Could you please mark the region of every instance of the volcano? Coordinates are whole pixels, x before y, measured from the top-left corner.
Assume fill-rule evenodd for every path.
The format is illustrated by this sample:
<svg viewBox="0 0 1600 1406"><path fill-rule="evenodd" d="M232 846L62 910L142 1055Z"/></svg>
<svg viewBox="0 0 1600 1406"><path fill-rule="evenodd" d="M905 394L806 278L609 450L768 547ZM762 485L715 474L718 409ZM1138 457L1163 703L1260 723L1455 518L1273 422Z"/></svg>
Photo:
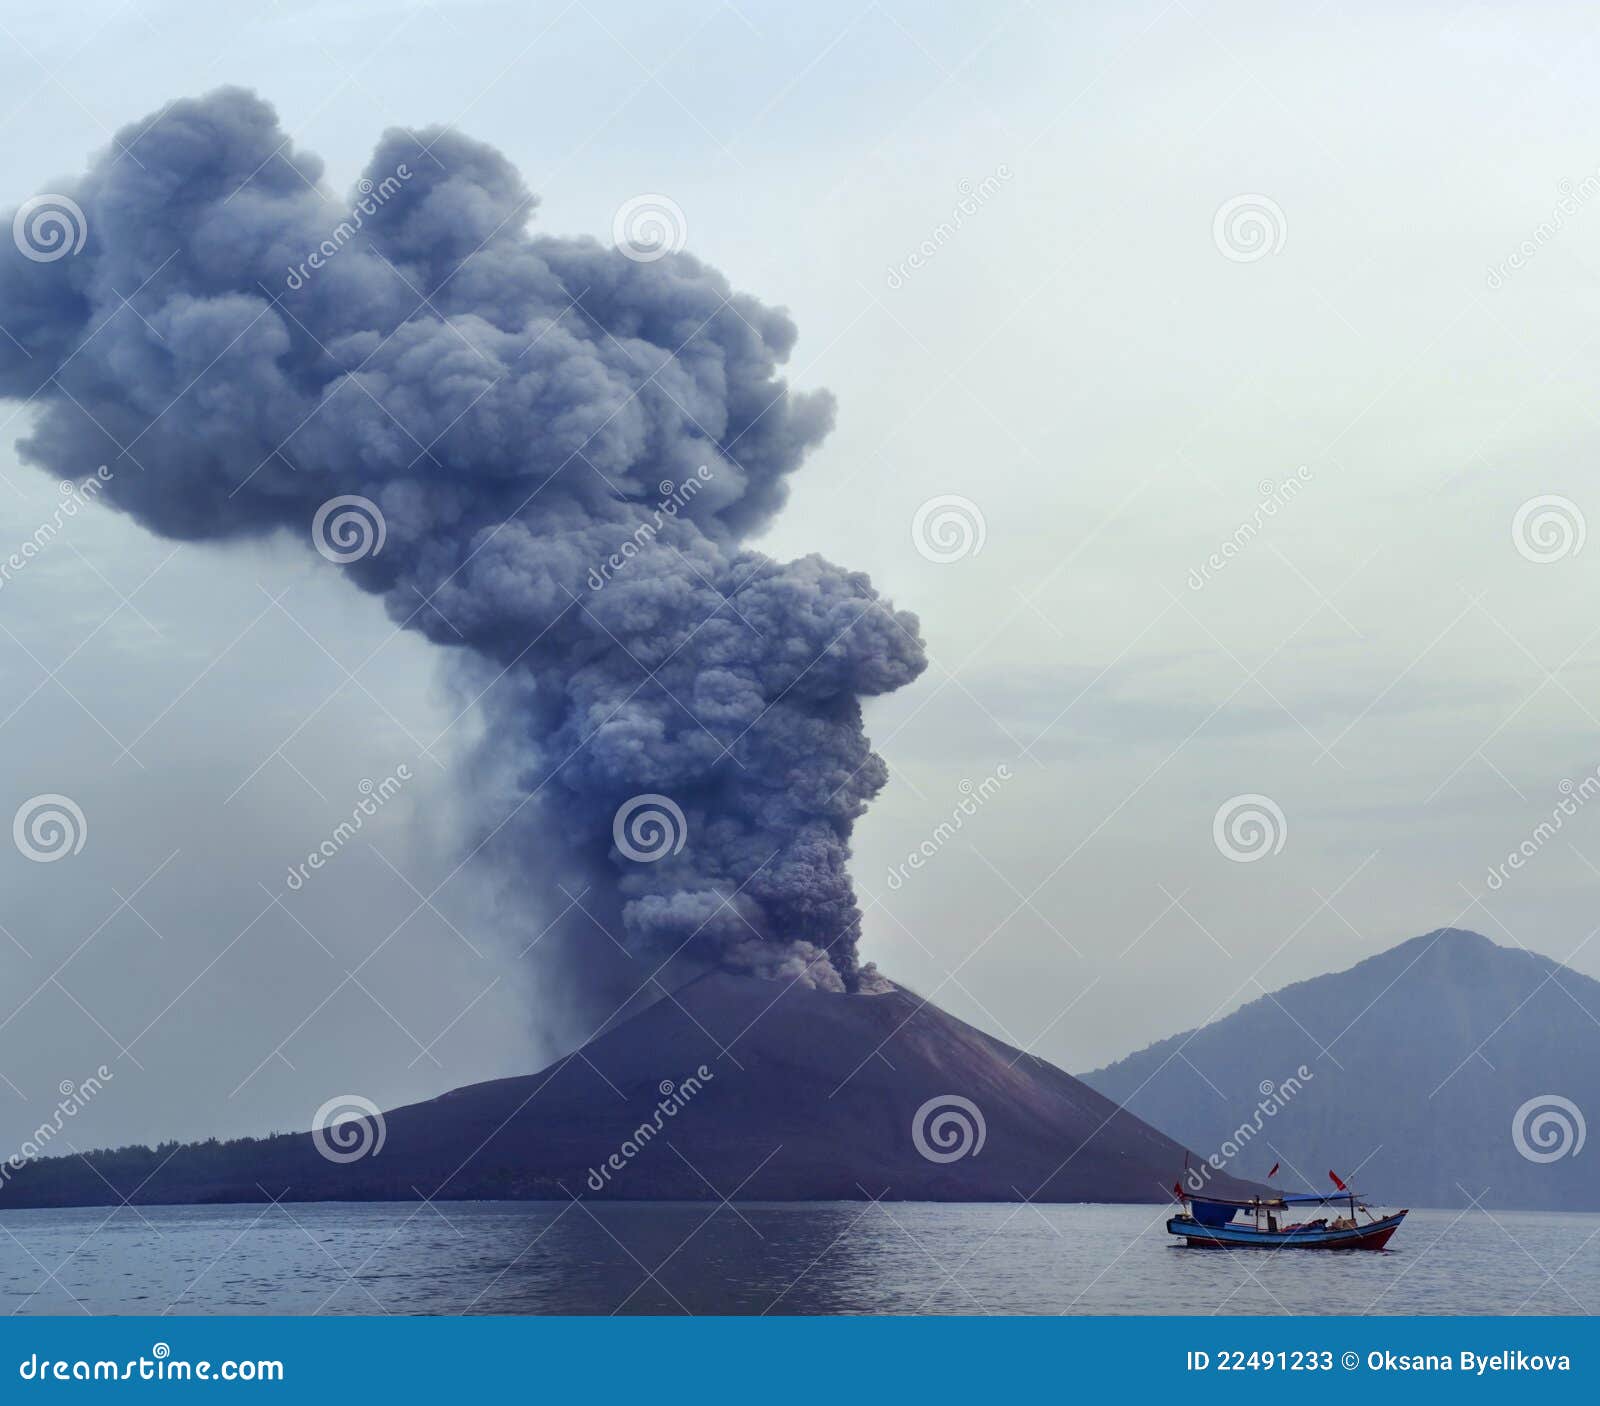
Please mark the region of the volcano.
<svg viewBox="0 0 1600 1406"><path fill-rule="evenodd" d="M539 1073L466 1086L424 1102L310 1132L236 1141L116 1149L26 1163L0 1189L0 1206L257 1202L264 1200L635 1199L1038 1201L1164 1201L1185 1164L1185 1149L1079 1080L954 1018L906 989L886 983L878 994L844 994L715 972L673 992ZM1219 1175L1212 1190L1242 1193L1245 1185Z"/></svg>

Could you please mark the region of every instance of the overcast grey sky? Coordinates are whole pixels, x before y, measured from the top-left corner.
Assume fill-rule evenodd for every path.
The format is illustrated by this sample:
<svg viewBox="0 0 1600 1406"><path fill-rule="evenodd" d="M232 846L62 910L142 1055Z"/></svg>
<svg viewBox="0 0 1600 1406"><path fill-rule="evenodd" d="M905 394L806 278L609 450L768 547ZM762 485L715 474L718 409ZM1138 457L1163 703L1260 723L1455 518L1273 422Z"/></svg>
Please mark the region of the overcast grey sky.
<svg viewBox="0 0 1600 1406"><path fill-rule="evenodd" d="M1344 6L1306 15L1267 5L929 6L819 3L798 14L750 4L280 4L264 10L137 1L7 7L0 56L0 204L54 189L126 122L226 82L256 88L345 190L386 126L447 122L504 150L541 197L538 228L606 237L626 200L660 191L684 211L688 248L799 323L793 381L837 393L839 421L761 546L780 557L821 550L920 615L933 662L920 681L869 706L869 728L893 778L856 833L866 957L962 1017L1077 1071L1436 926L1468 926L1599 973L1600 808L1581 787L1600 765L1593 598L1600 558L1594 449L1600 198L1592 22L1576 7ZM431 651L299 544L176 548L103 509L81 514L0 590L0 811L44 793L70 796L87 820L83 851L52 864L0 849L0 1138L22 1137L70 1081L107 1064L116 1081L71 1127L78 1145L303 1127L331 1094L353 1090L386 1106L543 1063L560 1041L493 913L459 883L420 903L454 867L446 767L471 738ZM53 513L59 491L15 455L25 413L0 435L0 556ZM286 905L285 872L402 763L415 773L372 826ZM1239 797L1268 819L1268 852L1245 863L1217 816ZM1489 876L1564 800L1573 813L1491 887ZM930 537L928 502L953 497L972 537ZM943 840L969 784L984 796Z"/></svg>

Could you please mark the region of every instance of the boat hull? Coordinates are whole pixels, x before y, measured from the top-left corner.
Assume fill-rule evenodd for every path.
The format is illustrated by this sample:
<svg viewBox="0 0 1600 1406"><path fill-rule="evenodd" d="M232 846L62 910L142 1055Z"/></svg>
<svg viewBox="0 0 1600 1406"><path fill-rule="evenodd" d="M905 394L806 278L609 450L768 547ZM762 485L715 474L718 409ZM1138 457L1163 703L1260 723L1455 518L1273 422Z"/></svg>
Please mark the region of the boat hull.
<svg viewBox="0 0 1600 1406"><path fill-rule="evenodd" d="M1203 1225L1188 1216L1172 1217L1167 1223L1168 1233L1185 1239L1189 1246L1208 1248L1382 1250L1408 1213L1404 1210L1366 1225L1343 1229L1324 1228L1282 1231L1265 1231L1242 1225Z"/></svg>

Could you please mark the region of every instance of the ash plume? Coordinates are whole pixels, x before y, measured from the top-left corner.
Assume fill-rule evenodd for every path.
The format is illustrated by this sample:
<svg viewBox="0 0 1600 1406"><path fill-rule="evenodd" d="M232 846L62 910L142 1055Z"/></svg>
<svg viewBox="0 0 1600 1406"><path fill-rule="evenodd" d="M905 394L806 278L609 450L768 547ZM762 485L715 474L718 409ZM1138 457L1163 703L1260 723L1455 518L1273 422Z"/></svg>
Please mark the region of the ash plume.
<svg viewBox="0 0 1600 1406"><path fill-rule="evenodd" d="M867 577L812 556L781 564L744 545L784 504L789 476L831 427L831 400L792 392L777 374L797 335L787 315L731 290L723 276L688 255L528 233L534 200L503 156L448 129L385 133L356 191L341 200L321 186L321 161L291 145L266 102L230 88L129 126L83 177L59 185L60 210L29 201L13 213L13 248L0 244L0 396L31 403L24 458L67 482L112 468L99 496L166 538L213 541L287 533L320 549L400 623L455 651L474 694L486 682L484 744L463 779L477 847L512 894L551 909L581 895L573 941L633 952L856 989L860 914L847 872L851 828L887 774L863 733L860 699L905 685L925 666L916 618L879 600Z"/></svg>

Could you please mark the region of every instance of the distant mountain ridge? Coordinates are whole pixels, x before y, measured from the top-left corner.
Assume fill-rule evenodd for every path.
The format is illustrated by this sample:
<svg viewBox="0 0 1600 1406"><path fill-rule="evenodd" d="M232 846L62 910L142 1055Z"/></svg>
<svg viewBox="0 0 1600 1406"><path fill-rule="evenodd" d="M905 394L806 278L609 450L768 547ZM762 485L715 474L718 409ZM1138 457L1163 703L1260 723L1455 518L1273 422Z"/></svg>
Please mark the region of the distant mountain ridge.
<svg viewBox="0 0 1600 1406"><path fill-rule="evenodd" d="M539 1073L473 1085L371 1118L312 1133L52 1158L24 1165L0 1189L0 1206L97 1205L287 1200L554 1199L832 1200L876 1198L949 1201L1161 1201L1184 1164L1185 1149L1061 1070L984 1034L898 986L882 994L845 996L767 980L720 975L700 977Z"/></svg>
<svg viewBox="0 0 1600 1406"><path fill-rule="evenodd" d="M1485 1207L1600 1210L1599 1150L1585 1150L1587 1116L1600 1116L1600 983L1535 952L1498 945L1474 931L1443 929L1412 939L1347 969L1300 982L1251 1002L1208 1026L1181 1033L1081 1077L1088 1084L1206 1157L1216 1154L1235 1175L1260 1179L1280 1160L1279 1182L1325 1188L1329 1169L1356 1175L1357 1186L1390 1203L1460 1208L1478 1196ZM1264 1090L1291 1078L1302 1065L1312 1074L1284 1099L1264 1097Z"/></svg>

